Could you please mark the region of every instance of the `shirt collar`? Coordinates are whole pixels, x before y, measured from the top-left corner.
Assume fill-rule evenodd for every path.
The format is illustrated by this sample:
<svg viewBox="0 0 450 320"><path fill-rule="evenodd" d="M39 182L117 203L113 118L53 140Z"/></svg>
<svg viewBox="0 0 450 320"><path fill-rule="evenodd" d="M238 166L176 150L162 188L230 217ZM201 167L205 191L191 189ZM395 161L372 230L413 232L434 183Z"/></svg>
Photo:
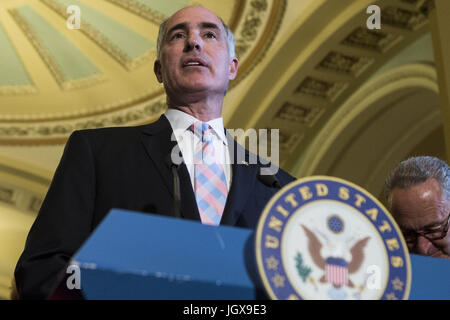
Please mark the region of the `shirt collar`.
<svg viewBox="0 0 450 320"><path fill-rule="evenodd" d="M177 109L168 108L164 114L168 120L171 125L172 129L175 133L179 132L183 133L186 130L195 122L200 120L188 114ZM225 145L228 145L228 142L226 138L223 123L223 119L224 118L220 117L207 122L211 127L218 138L220 138Z"/></svg>

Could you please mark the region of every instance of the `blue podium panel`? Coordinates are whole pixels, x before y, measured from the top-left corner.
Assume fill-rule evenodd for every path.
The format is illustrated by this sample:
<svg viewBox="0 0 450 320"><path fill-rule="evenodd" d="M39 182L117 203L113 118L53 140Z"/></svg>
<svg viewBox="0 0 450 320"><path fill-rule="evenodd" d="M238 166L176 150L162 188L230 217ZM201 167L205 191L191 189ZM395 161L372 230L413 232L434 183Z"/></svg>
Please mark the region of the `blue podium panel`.
<svg viewBox="0 0 450 320"><path fill-rule="evenodd" d="M409 300L450 300L450 260L411 254L412 280Z"/></svg>
<svg viewBox="0 0 450 320"><path fill-rule="evenodd" d="M264 293L261 297L262 287L255 262L254 235L252 230L223 226L216 227L204 225L198 222L114 209L108 215L72 259L72 264L80 265L81 275L81 289L86 299L178 299L182 300L209 299L249 299L265 298ZM411 254L412 280L409 299L450 299L450 260L422 256Z"/></svg>
<svg viewBox="0 0 450 320"><path fill-rule="evenodd" d="M255 299L255 285L251 279L244 261L245 252L251 238L252 230L222 226L218 227L202 225L198 222L113 209L73 258L72 263L79 265L81 270L81 289L86 299ZM253 251L247 254L254 255Z"/></svg>

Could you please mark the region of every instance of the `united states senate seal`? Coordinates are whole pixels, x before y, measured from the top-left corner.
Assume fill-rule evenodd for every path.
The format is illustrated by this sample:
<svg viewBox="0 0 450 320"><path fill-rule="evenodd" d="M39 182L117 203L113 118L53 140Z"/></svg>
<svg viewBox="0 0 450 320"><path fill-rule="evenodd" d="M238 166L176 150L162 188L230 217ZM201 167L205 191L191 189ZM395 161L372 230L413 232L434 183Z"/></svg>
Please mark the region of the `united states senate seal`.
<svg viewBox="0 0 450 320"><path fill-rule="evenodd" d="M271 299L408 299L411 281L411 267L407 247L400 230L391 215L378 200L362 188L345 180L324 176L314 176L292 182L277 193L266 206L258 224L255 240L256 256L259 273L267 293Z"/></svg>

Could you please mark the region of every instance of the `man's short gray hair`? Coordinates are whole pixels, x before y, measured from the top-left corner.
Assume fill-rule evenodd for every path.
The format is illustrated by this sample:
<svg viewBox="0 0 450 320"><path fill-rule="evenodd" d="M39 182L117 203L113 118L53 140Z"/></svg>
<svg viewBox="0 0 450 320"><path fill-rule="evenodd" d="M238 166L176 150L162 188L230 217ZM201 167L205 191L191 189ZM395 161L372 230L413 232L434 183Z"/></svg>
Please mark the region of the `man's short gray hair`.
<svg viewBox="0 0 450 320"><path fill-rule="evenodd" d="M232 31L231 30L225 23L221 18L219 18L224 28L226 35L227 46L230 58L234 58L236 57L235 48L235 37ZM161 50L166 32L167 24L168 19L167 21L166 19L160 26L158 34L157 45L157 58L160 62L161 58Z"/></svg>
<svg viewBox="0 0 450 320"><path fill-rule="evenodd" d="M435 179L439 184L445 197L450 201L450 167L446 162L435 157L427 156L419 156L417 157L412 157L400 163L392 172L388 177L386 181L384 191L389 207L391 206L391 191L395 188L399 188L404 189L412 187L429 179Z"/></svg>

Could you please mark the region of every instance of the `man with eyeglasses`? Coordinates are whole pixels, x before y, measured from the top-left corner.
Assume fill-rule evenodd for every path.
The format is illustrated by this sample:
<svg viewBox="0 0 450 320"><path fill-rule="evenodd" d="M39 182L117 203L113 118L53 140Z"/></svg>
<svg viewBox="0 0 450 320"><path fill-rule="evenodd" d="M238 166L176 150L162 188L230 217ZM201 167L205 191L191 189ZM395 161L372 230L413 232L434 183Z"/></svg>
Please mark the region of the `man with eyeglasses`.
<svg viewBox="0 0 450 320"><path fill-rule="evenodd" d="M402 162L395 168L386 181L385 192L387 199L388 208L401 228L409 249L411 253L450 259L450 234L449 230L450 216L450 168L447 163L434 157L421 156L410 158Z"/></svg>

